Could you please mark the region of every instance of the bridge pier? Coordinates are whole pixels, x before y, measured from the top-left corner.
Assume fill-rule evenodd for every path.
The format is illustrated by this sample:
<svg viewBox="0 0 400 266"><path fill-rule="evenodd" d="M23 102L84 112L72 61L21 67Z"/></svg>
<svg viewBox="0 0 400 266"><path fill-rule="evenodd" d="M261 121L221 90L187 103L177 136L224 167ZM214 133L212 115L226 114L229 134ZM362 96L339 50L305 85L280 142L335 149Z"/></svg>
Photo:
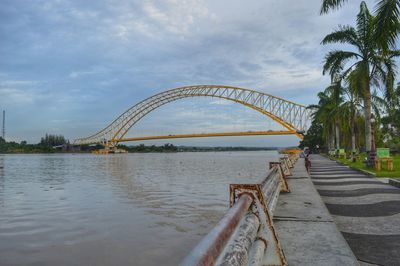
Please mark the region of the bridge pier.
<svg viewBox="0 0 400 266"><path fill-rule="evenodd" d="M115 146L104 145L104 149L102 149L96 150L91 153L96 154L112 154L129 153L126 150L117 148L116 144Z"/></svg>

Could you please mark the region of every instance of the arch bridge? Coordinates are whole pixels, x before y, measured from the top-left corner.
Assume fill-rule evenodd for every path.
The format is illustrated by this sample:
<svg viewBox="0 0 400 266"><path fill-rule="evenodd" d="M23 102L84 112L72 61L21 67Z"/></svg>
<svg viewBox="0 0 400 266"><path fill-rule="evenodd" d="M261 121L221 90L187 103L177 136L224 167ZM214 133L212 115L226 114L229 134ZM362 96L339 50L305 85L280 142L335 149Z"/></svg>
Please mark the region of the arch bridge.
<svg viewBox="0 0 400 266"><path fill-rule="evenodd" d="M106 127L102 130L91 136L74 140L74 145L97 144L101 144L108 148L114 148L119 142L140 140L157 139L199 137L234 136L253 135L276 135L293 134L302 139L310 124L311 118L311 113L305 106L277 97L264 93L253 90L229 86L217 85L196 85L177 88L165 91L154 95L138 103L127 110ZM283 126L288 131L257 131L217 133L203 134L190 134L176 135L156 136L132 138L124 138L127 132L144 117L152 111L168 103L188 97L211 97L224 99L238 103L253 109L267 116Z"/></svg>

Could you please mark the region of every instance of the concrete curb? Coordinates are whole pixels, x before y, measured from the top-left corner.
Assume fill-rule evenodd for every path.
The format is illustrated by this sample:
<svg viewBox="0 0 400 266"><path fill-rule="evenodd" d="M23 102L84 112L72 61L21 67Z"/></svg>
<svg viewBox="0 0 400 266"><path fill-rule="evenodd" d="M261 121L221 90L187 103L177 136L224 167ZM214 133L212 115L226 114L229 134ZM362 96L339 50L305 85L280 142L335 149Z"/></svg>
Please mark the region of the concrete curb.
<svg viewBox="0 0 400 266"><path fill-rule="evenodd" d="M289 265L359 265L357 259L342 235L339 231L330 214L313 184L304 164L304 159L300 158L293 169L293 175L288 178L288 181L291 192L280 195L277 207L274 216L274 224L282 247Z"/></svg>
<svg viewBox="0 0 400 266"><path fill-rule="evenodd" d="M374 177L376 177L376 174L372 172L370 172L366 170L360 169L346 165L339 162L341 164L347 166L352 169L367 175Z"/></svg>
<svg viewBox="0 0 400 266"><path fill-rule="evenodd" d="M390 178L388 181L389 185L391 185L395 187L400 188L400 181L395 179Z"/></svg>
<svg viewBox="0 0 400 266"><path fill-rule="evenodd" d="M375 173L365 170L356 168L342 163L342 162L332 159L324 154L319 154L322 156L332 161L334 161L343 166L349 167L349 168L367 175L374 177L378 179L383 178L388 178L389 180L391 179L396 183L400 182L395 179L386 177L378 177ZM390 184L397 187L397 185Z"/></svg>
<svg viewBox="0 0 400 266"><path fill-rule="evenodd" d="M370 176L376 177L376 174L372 172L365 170L356 168L345 164L337 160L333 159L328 156L327 156L324 154L319 154L322 156L332 161L334 161L343 166L345 166L349 168L362 173Z"/></svg>

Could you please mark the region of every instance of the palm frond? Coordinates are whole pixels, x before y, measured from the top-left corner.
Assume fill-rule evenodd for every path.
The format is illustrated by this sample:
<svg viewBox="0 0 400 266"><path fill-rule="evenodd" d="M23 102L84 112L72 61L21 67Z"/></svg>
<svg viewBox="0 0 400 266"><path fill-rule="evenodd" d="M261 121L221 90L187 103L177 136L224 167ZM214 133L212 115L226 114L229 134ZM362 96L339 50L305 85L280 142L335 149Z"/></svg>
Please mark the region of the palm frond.
<svg viewBox="0 0 400 266"><path fill-rule="evenodd" d="M312 104L310 105L309 105L305 108L308 109L317 109L321 106L313 104Z"/></svg>
<svg viewBox="0 0 400 266"><path fill-rule="evenodd" d="M366 79L361 71L363 69L360 67L355 67L355 69L353 70L347 75L346 80L347 81L349 94L351 94L351 97L356 99L363 98L364 96L364 87L366 83L364 80Z"/></svg>
<svg viewBox="0 0 400 266"><path fill-rule="evenodd" d="M320 12L321 14L325 14L328 13L329 10L333 9L337 9L341 7L344 3L345 2L347 2L347 0L323 0Z"/></svg>
<svg viewBox="0 0 400 266"><path fill-rule="evenodd" d="M336 74L340 73L343 69L344 66L347 61L353 58L356 59L360 56L356 53L348 51L335 50L328 53L325 58L325 63L323 67L323 74L325 74L328 70L331 76L333 76Z"/></svg>
<svg viewBox="0 0 400 266"><path fill-rule="evenodd" d="M392 58L399 57L400 55L400 50L389 50L391 51L387 51L387 57Z"/></svg>
<svg viewBox="0 0 400 266"><path fill-rule="evenodd" d="M377 91L375 89L371 95L372 105L372 106L374 113L377 118L377 120L380 120L381 118L381 114L383 114L385 109L386 111L389 107L387 101L383 98L379 96Z"/></svg>
<svg viewBox="0 0 400 266"><path fill-rule="evenodd" d="M385 99L390 107L394 107L396 99L397 98L395 94L395 83L397 71L397 67L395 62L394 59L390 58L384 58L383 62L384 70L382 80L384 84L385 87L384 92Z"/></svg>
<svg viewBox="0 0 400 266"><path fill-rule="evenodd" d="M373 31L372 23L373 21L373 17L370 13L366 4L363 0L360 5L360 10L357 16L357 28L356 26L358 38L360 39L364 47L363 48L365 49L372 44L371 40L371 36Z"/></svg>
<svg viewBox="0 0 400 266"><path fill-rule="evenodd" d="M387 50L390 48L395 46L397 37L400 30L400 22L399 24L400 16L400 1L396 0L380 0L377 4L375 9L376 17L376 22L375 39L379 41L380 45L383 50Z"/></svg>
<svg viewBox="0 0 400 266"><path fill-rule="evenodd" d="M357 39L357 33L355 29L353 27L349 26L339 26L339 28L333 32L324 37L324 38L321 43L323 45L331 43L346 43L351 44L357 47L359 47L359 43Z"/></svg>

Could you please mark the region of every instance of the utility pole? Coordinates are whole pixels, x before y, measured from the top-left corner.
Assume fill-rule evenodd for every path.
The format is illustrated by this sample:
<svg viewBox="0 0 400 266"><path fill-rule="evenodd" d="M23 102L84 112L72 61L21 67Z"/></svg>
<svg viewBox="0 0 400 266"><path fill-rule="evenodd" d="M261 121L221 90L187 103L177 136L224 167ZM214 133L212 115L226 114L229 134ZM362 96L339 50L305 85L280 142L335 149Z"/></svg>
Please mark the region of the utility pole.
<svg viewBox="0 0 400 266"><path fill-rule="evenodd" d="M3 110L3 114L2 127L2 137L5 141L5 110Z"/></svg>

